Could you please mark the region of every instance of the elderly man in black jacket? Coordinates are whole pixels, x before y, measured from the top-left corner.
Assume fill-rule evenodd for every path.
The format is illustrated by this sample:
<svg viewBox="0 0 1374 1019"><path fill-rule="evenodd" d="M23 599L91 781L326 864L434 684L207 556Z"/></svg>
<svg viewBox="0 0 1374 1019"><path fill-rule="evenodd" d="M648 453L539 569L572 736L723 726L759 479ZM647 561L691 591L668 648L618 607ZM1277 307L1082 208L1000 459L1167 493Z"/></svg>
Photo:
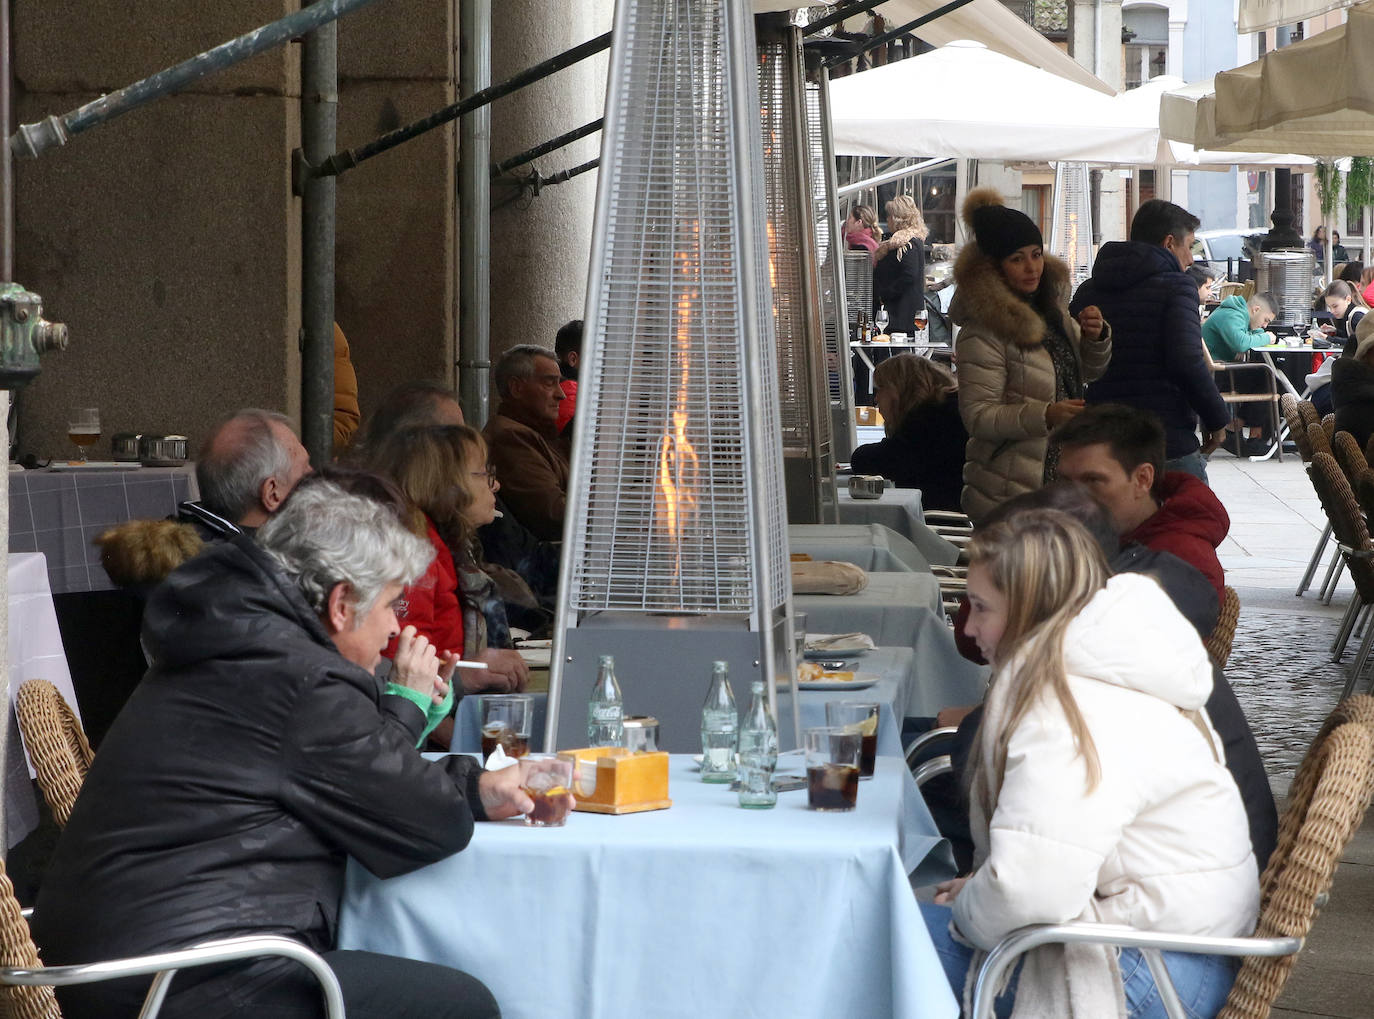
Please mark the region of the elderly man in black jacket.
<svg viewBox="0 0 1374 1019"><path fill-rule="evenodd" d="M1160 418L1166 429L1166 470L1184 470L1206 482L1205 457L1221 444L1231 417L1204 357L1196 287L1184 271L1192 262L1191 247L1199 220L1177 205L1155 199L1142 204L1132 222L1130 241L1105 243L1100 249L1091 277L1080 286L1070 306L1071 314L1095 304L1113 327L1113 355L1105 373L1088 387L1087 403L1122 403L1152 412ZM1200 444L1195 431L1200 417L1206 439Z"/></svg>
<svg viewBox="0 0 1374 1019"><path fill-rule="evenodd" d="M430 764L414 750L431 698L442 697L454 665L407 627L390 678L416 696L387 696L372 671L398 627L395 610L405 584L425 572L429 544L405 531L391 509L322 481L301 486L253 540L240 535L175 570L148 601L143 638L153 664L101 746L58 847L37 903L34 932L47 963L85 962L183 947L213 938L260 933L286 934L323 953L341 981L349 1016L491 1017L500 1014L490 994L474 977L444 967L371 953L333 951L346 858L383 877L406 873L464 849L478 820L507 818L533 807L520 787L529 764L490 773L465 756ZM319 1016L320 994L298 965L277 959L237 966L187 970L176 977L164 1016ZM60 990L65 1015L112 1018L135 1015L148 979Z"/></svg>

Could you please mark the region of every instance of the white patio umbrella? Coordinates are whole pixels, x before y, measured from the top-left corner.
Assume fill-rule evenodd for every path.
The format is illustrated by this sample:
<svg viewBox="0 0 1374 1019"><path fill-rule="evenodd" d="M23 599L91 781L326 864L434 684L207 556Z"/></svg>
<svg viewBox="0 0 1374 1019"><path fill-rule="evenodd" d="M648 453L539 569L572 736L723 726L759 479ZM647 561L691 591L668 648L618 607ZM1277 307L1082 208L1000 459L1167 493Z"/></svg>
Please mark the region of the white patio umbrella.
<svg viewBox="0 0 1374 1019"><path fill-rule="evenodd" d="M833 81L829 87L835 153L845 155L937 155L962 158L1127 163L1151 163L1158 149L1158 129L1121 122L1120 110L1111 97L988 49L983 44L961 39L928 53Z"/></svg>

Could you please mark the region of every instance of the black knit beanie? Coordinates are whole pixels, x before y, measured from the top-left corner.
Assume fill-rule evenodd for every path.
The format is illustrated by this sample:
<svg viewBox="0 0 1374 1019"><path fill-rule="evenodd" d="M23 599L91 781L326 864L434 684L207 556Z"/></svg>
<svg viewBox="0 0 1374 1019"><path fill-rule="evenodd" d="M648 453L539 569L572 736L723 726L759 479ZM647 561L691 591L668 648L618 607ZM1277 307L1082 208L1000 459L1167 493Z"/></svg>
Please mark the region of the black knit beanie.
<svg viewBox="0 0 1374 1019"><path fill-rule="evenodd" d="M1033 245L1044 246L1041 232L1034 222L1023 213L1000 204L987 204L972 210L970 220L977 244L984 253L997 260L1006 258L1022 247Z"/></svg>

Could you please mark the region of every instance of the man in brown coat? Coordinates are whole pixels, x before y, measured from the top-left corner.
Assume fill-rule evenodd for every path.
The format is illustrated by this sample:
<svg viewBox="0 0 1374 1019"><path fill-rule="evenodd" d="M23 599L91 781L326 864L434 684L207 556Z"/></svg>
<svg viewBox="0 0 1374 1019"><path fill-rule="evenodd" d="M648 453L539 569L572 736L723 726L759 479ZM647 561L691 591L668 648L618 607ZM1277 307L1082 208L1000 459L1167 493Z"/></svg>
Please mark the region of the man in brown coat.
<svg viewBox="0 0 1374 1019"><path fill-rule="evenodd" d="M502 498L521 523L538 537L547 540L561 540L570 464L557 435L558 404L564 399L559 365L551 350L529 344L515 346L506 351L494 367L493 380L500 399L499 409L484 428L494 472L500 483Z"/></svg>

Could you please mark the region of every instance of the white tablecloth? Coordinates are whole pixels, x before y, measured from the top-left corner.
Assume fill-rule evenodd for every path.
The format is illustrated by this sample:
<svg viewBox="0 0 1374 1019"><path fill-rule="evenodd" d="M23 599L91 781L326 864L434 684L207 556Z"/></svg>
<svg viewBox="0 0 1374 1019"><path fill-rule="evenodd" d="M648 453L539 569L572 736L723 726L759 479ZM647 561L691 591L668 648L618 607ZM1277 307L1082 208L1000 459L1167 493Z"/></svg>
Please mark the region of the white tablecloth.
<svg viewBox="0 0 1374 1019"><path fill-rule="evenodd" d="M574 813L565 828L538 830L513 822L480 825L466 851L411 874L381 882L350 861L341 913L340 947L394 953L463 968L490 986L507 1019L741 1016L955 1017L958 1013L906 877L939 842L903 761L882 756L874 779L861 783L857 810L822 815L805 809L806 791L783 793L773 811L742 811L727 787L702 784L684 755L670 761L670 810L616 817Z"/></svg>
<svg viewBox="0 0 1374 1019"><path fill-rule="evenodd" d="M816 560L835 560L854 564L869 572L930 572L930 565L923 554L910 540L879 524L793 524L788 527L789 550L793 553L806 553Z"/></svg>
<svg viewBox="0 0 1374 1019"><path fill-rule="evenodd" d="M8 560L9 601L8 605L11 705L5 767L5 801L7 840L11 847L35 828L39 819L38 805L31 779L33 775L20 737L13 705L20 684L30 679L46 679L56 686L79 716L79 710L61 639L51 593L45 557L40 553L10 553Z"/></svg>
<svg viewBox="0 0 1374 1019"><path fill-rule="evenodd" d="M878 646L913 646L927 616L942 621L944 613L938 582L930 573L870 573L867 588L853 595L795 595L793 600L796 611L808 613L807 629L816 633L843 633L857 631L867 633Z"/></svg>
<svg viewBox="0 0 1374 1019"><path fill-rule="evenodd" d="M878 500L855 500L849 495L844 478L840 478L838 496L839 520L841 524L880 524L889 528L912 542L921 552L929 563L947 566L957 563L959 552L958 548L934 532L924 521L920 489L887 488Z"/></svg>

